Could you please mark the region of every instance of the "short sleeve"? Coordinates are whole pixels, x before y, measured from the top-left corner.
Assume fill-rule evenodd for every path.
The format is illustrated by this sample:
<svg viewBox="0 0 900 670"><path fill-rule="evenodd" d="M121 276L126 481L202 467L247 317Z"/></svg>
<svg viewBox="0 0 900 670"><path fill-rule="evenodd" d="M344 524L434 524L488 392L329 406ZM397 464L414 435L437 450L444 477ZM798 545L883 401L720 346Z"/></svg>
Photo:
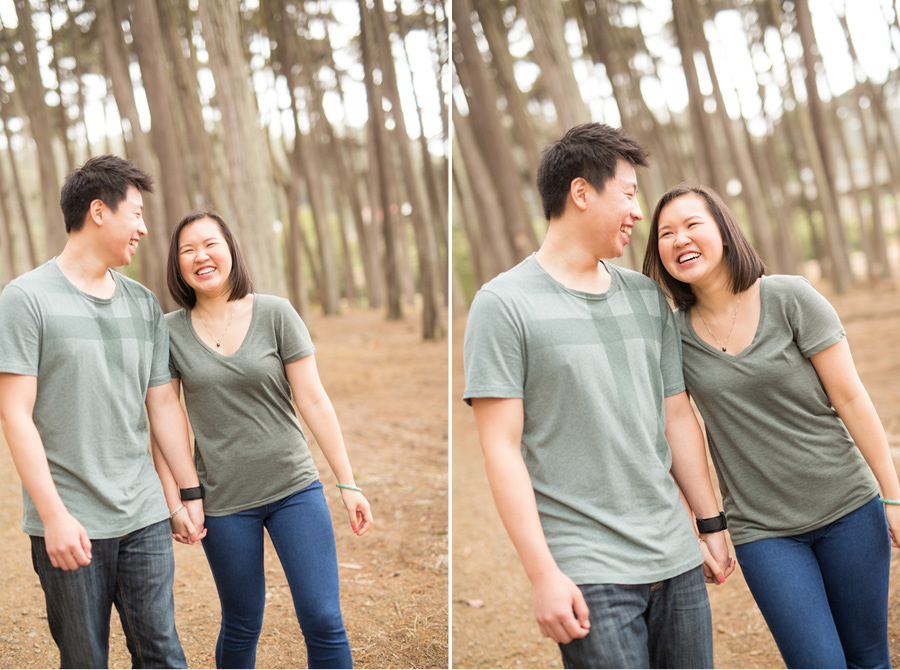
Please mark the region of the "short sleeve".
<svg viewBox="0 0 900 670"><path fill-rule="evenodd" d="M483 290L477 293L469 312L464 340L464 367L466 383L463 399L471 406L471 399L482 397L505 398L524 398L525 374L524 339L521 329L502 300L491 292Z"/></svg>
<svg viewBox="0 0 900 670"><path fill-rule="evenodd" d="M33 376L37 376L40 362L41 336L41 317L37 306L23 290L15 286L7 286L0 295L0 372Z"/></svg>
<svg viewBox="0 0 900 670"><path fill-rule="evenodd" d="M170 371L169 348L169 332L167 323L157 300L154 295L150 300L153 314L153 352L148 387L159 386L170 382L173 376Z"/></svg>
<svg viewBox="0 0 900 670"><path fill-rule="evenodd" d="M315 349L307 327L291 304L286 300L280 300L276 331L278 349L282 362L286 365L314 353Z"/></svg>
<svg viewBox="0 0 900 670"><path fill-rule="evenodd" d="M818 292L814 289L808 280L798 276L795 280L790 313L791 326L794 334L794 338L802 354L808 358L840 341L845 335L840 319L832 305Z"/></svg>
<svg viewBox="0 0 900 670"><path fill-rule="evenodd" d="M664 391L664 397L670 397L678 394L685 390L682 362L682 346L680 332L675 320L674 314L660 290L662 325L660 362Z"/></svg>

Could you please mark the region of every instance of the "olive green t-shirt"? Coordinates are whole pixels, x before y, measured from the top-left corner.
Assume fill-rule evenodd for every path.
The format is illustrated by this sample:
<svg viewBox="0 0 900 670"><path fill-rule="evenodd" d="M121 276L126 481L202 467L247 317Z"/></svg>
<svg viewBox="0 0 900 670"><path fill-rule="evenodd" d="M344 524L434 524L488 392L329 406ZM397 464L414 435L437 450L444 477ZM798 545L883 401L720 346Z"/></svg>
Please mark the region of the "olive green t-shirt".
<svg viewBox="0 0 900 670"><path fill-rule="evenodd" d="M255 294L249 329L239 349L230 356L223 356L201 340L192 327L189 311L182 309L166 315L170 333L170 366L172 377L180 378L189 419L195 438L194 458L199 478L205 490L204 511L208 516L222 516L247 510L282 499L314 483L318 475L293 405L291 391L284 365L314 353L315 349L306 326L288 301L274 296Z"/></svg>
<svg viewBox="0 0 900 670"><path fill-rule="evenodd" d="M760 285L761 317L752 343L734 357L703 341L691 326L689 310L675 312L682 339L685 383L704 420L712 458L719 478L729 529L734 545L765 538L792 536L824 526L869 502L878 494L877 482L830 401L809 357L839 342L846 335L834 308L801 276L763 276Z"/></svg>
<svg viewBox="0 0 900 670"><path fill-rule="evenodd" d="M522 398L525 413L521 449L534 491L540 520L550 550L560 569L576 583L639 584L671 578L701 565L703 557L670 471L672 456L665 435L664 398L684 391L679 341L671 310L657 284L640 274L608 264L612 285L603 295L568 289L550 276L533 256L482 286L469 311L464 347L466 386L464 398Z"/></svg>
<svg viewBox="0 0 900 670"><path fill-rule="evenodd" d="M53 482L68 512L82 524L91 540L120 537L166 519L168 512L162 488L150 456L148 427L144 405L148 387L169 383L167 329L158 301L147 288L117 272L109 271L117 284L112 298L104 299L84 293L68 281L54 259L14 280L0 294L0 372L37 377L37 393L32 416L43 445ZM43 536L45 530L32 500L23 485L23 531L29 535Z"/></svg>

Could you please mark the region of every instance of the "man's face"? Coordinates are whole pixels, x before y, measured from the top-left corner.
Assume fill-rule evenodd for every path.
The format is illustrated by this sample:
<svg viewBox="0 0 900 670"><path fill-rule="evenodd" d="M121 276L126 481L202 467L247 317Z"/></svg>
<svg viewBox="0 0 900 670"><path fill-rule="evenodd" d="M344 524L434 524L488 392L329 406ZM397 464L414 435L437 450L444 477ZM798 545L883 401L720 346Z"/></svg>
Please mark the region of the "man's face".
<svg viewBox="0 0 900 670"><path fill-rule="evenodd" d="M585 212L588 216L587 223L590 228L587 235L598 258L617 258L622 256L636 222L642 220L643 216L637 197L638 186L634 167L625 160L620 159L614 176L607 181L602 191L598 191L588 184L587 205Z"/></svg>
<svg viewBox="0 0 900 670"><path fill-rule="evenodd" d="M143 202L141 193L134 186L129 186L125 197L118 205L115 211L104 204L102 212L103 227L102 231L106 250L110 257L109 267L117 267L130 264L139 244L141 238L148 233L143 218Z"/></svg>

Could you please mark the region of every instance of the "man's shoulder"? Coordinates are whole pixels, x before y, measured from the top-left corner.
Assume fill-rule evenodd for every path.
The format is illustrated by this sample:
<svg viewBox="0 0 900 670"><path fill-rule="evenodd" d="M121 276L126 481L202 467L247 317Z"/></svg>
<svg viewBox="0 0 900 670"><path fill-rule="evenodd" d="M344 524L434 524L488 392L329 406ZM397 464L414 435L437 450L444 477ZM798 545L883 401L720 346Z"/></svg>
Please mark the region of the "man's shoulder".
<svg viewBox="0 0 900 670"><path fill-rule="evenodd" d="M661 293L661 289L655 281L639 272L607 262L606 265L611 275L619 280L625 289L648 290Z"/></svg>
<svg viewBox="0 0 900 670"><path fill-rule="evenodd" d="M541 273L531 255L515 266L499 274L483 284L476 295L484 293L493 295L501 299L513 299L518 296L523 296L528 294L536 281L540 281Z"/></svg>

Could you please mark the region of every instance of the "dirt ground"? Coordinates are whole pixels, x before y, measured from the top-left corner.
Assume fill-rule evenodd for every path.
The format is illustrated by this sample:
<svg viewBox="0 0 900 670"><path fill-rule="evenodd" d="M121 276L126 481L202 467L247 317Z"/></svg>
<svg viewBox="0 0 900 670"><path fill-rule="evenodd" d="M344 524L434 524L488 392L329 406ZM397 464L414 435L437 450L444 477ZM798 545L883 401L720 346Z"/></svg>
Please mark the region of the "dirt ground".
<svg viewBox="0 0 900 670"><path fill-rule="evenodd" d="M462 356L464 318L454 322L452 414L453 470L452 631L454 668L561 668L558 646L542 636L533 618L530 585L496 512L488 487L471 410L460 400L464 387ZM859 372L885 426L896 464L900 464L900 355L896 347L900 324L900 283L874 283L837 298L819 287L833 302L844 323ZM713 616L715 666L719 668L785 668L783 661L738 569L723 586L708 586ZM893 667L900 665L900 551L894 550L891 571L889 635Z"/></svg>
<svg viewBox="0 0 900 670"><path fill-rule="evenodd" d="M361 539L351 533L334 478L316 446L310 445L324 482L336 532L343 612L357 668L446 668L448 663L448 485L447 342L421 343L419 317L411 309L403 322L387 322L380 311L354 310L336 318L312 318L311 323L321 377L339 416L358 484L364 489L373 509L376 525ZM59 654L49 634L42 591L31 565L29 539L21 532L21 485L4 442L0 447L0 668L59 668ZM191 667L214 667L214 650L220 618L216 590L201 547L176 544L175 604L177 629ZM257 668L306 668L305 650L285 578L270 541L266 540L267 609L258 649ZM114 613L111 639L110 668L132 667L118 620Z"/></svg>

